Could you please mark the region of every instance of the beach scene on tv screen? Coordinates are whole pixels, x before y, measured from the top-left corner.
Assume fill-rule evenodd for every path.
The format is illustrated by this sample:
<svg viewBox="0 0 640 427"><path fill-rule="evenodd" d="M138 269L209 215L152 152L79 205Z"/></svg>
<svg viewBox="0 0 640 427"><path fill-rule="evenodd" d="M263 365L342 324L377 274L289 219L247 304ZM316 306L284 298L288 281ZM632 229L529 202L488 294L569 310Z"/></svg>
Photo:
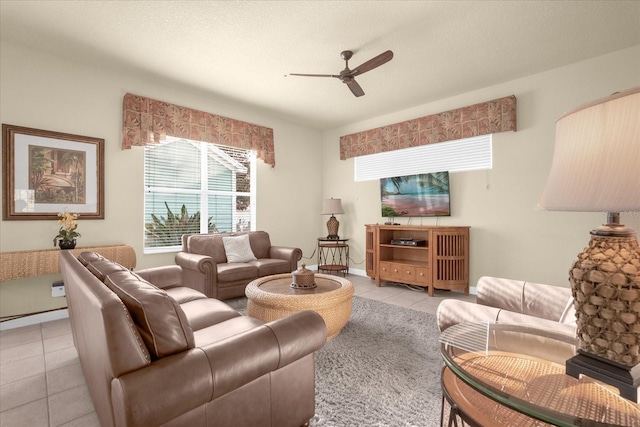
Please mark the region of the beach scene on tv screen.
<svg viewBox="0 0 640 427"><path fill-rule="evenodd" d="M449 172L435 172L437 173L422 174L380 179L382 217L419 216L450 216Z"/></svg>

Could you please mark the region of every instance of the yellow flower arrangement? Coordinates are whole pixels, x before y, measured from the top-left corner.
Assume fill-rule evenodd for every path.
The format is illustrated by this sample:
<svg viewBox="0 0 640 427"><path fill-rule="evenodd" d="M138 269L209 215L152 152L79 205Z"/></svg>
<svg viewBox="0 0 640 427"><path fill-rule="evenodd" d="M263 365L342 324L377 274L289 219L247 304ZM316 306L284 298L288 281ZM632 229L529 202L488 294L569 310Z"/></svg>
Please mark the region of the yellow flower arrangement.
<svg viewBox="0 0 640 427"><path fill-rule="evenodd" d="M64 241L69 242L73 241L76 237L80 237L82 235L76 231L77 227L77 220L80 214L74 213L65 212L58 213L58 222L61 226L57 235L53 239L53 245L56 246L56 242L59 238Z"/></svg>

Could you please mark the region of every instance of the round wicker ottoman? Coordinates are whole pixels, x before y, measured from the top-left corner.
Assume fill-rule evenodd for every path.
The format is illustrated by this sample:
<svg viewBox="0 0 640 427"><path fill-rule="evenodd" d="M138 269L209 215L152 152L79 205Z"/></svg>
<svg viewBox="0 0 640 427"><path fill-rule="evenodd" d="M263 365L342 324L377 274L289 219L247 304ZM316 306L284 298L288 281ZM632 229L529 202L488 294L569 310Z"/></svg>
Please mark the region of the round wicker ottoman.
<svg viewBox="0 0 640 427"><path fill-rule="evenodd" d="M290 286L292 279L291 274L278 274L257 279L248 284L245 290L248 301L248 315L262 320L266 322L278 319L296 312L307 310L313 310L320 314L323 318L327 327L329 340L338 335L351 316L354 288L350 281L340 277L322 274L315 274L315 281L317 287L310 289L295 289Z"/></svg>

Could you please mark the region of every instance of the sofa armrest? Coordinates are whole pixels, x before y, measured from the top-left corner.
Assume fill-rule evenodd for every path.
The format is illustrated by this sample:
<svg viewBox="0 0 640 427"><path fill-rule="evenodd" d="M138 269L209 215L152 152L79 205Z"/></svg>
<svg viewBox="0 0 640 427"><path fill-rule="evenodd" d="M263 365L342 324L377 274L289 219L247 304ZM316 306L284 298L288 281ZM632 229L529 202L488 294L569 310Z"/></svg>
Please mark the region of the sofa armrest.
<svg viewBox="0 0 640 427"><path fill-rule="evenodd" d="M280 350L280 360L277 368L283 367L297 360L322 348L326 343L328 331L325 323L322 317L315 311L307 310L264 324L273 331L278 341Z"/></svg>
<svg viewBox="0 0 640 427"><path fill-rule="evenodd" d="M437 324L440 332L441 332L452 326L462 323L473 322L479 322L496 321L501 310L498 308L452 299L445 299L439 303L436 313Z"/></svg>
<svg viewBox="0 0 640 427"><path fill-rule="evenodd" d="M208 360L202 349L196 348L160 359L145 368L137 370L113 379L111 383L111 392L115 422L115 426L140 426L161 425L210 401L213 393L213 380Z"/></svg>
<svg viewBox="0 0 640 427"><path fill-rule="evenodd" d="M296 313L217 342L202 347L209 359L213 375L214 399L236 389L268 373L278 369L319 350L325 344L327 333L325 324L320 314L310 311Z"/></svg>
<svg viewBox="0 0 640 427"><path fill-rule="evenodd" d="M182 286L183 276L183 270L181 266L177 265L171 265L167 266L163 266L134 271L135 273L143 279L160 288L164 289L178 286Z"/></svg>
<svg viewBox="0 0 640 427"><path fill-rule="evenodd" d="M178 252L175 257L175 261L183 270L182 286L186 286L194 289L202 293L211 298L217 298L217 263L209 256L194 253L184 252Z"/></svg>
<svg viewBox="0 0 640 427"><path fill-rule="evenodd" d="M271 246L269 252L269 257L275 259L281 259L289 261L290 265L290 271L295 271L298 267L298 262L302 257L302 253L301 249L297 248L278 246Z"/></svg>
<svg viewBox="0 0 640 427"><path fill-rule="evenodd" d="M566 341L547 338L547 334L532 334L513 331L496 333L491 337L493 346L496 350L508 352L521 353L523 348L527 349L527 355L541 358L561 364L576 354L576 344L568 337L576 337L576 327L546 319L528 315L501 310L498 317L498 323L523 325L530 327L549 330L567 337Z"/></svg>

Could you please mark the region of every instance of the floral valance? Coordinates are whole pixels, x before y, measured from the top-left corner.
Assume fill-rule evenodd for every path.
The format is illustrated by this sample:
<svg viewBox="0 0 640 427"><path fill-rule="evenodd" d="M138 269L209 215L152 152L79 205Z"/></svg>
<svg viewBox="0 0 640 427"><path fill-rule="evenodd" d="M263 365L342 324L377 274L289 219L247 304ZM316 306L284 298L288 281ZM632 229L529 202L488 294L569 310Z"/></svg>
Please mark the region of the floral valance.
<svg viewBox="0 0 640 427"><path fill-rule="evenodd" d="M465 107L394 124L340 137L340 157L343 161L348 158L435 143L506 131L516 131L516 97L514 95Z"/></svg>
<svg viewBox="0 0 640 427"><path fill-rule="evenodd" d="M160 101L128 93L124 95L123 106L123 134L122 149L129 149L133 146L140 146L157 143L167 136L196 140L245 149L255 150L258 157L271 166L275 166L275 159L273 129Z"/></svg>

